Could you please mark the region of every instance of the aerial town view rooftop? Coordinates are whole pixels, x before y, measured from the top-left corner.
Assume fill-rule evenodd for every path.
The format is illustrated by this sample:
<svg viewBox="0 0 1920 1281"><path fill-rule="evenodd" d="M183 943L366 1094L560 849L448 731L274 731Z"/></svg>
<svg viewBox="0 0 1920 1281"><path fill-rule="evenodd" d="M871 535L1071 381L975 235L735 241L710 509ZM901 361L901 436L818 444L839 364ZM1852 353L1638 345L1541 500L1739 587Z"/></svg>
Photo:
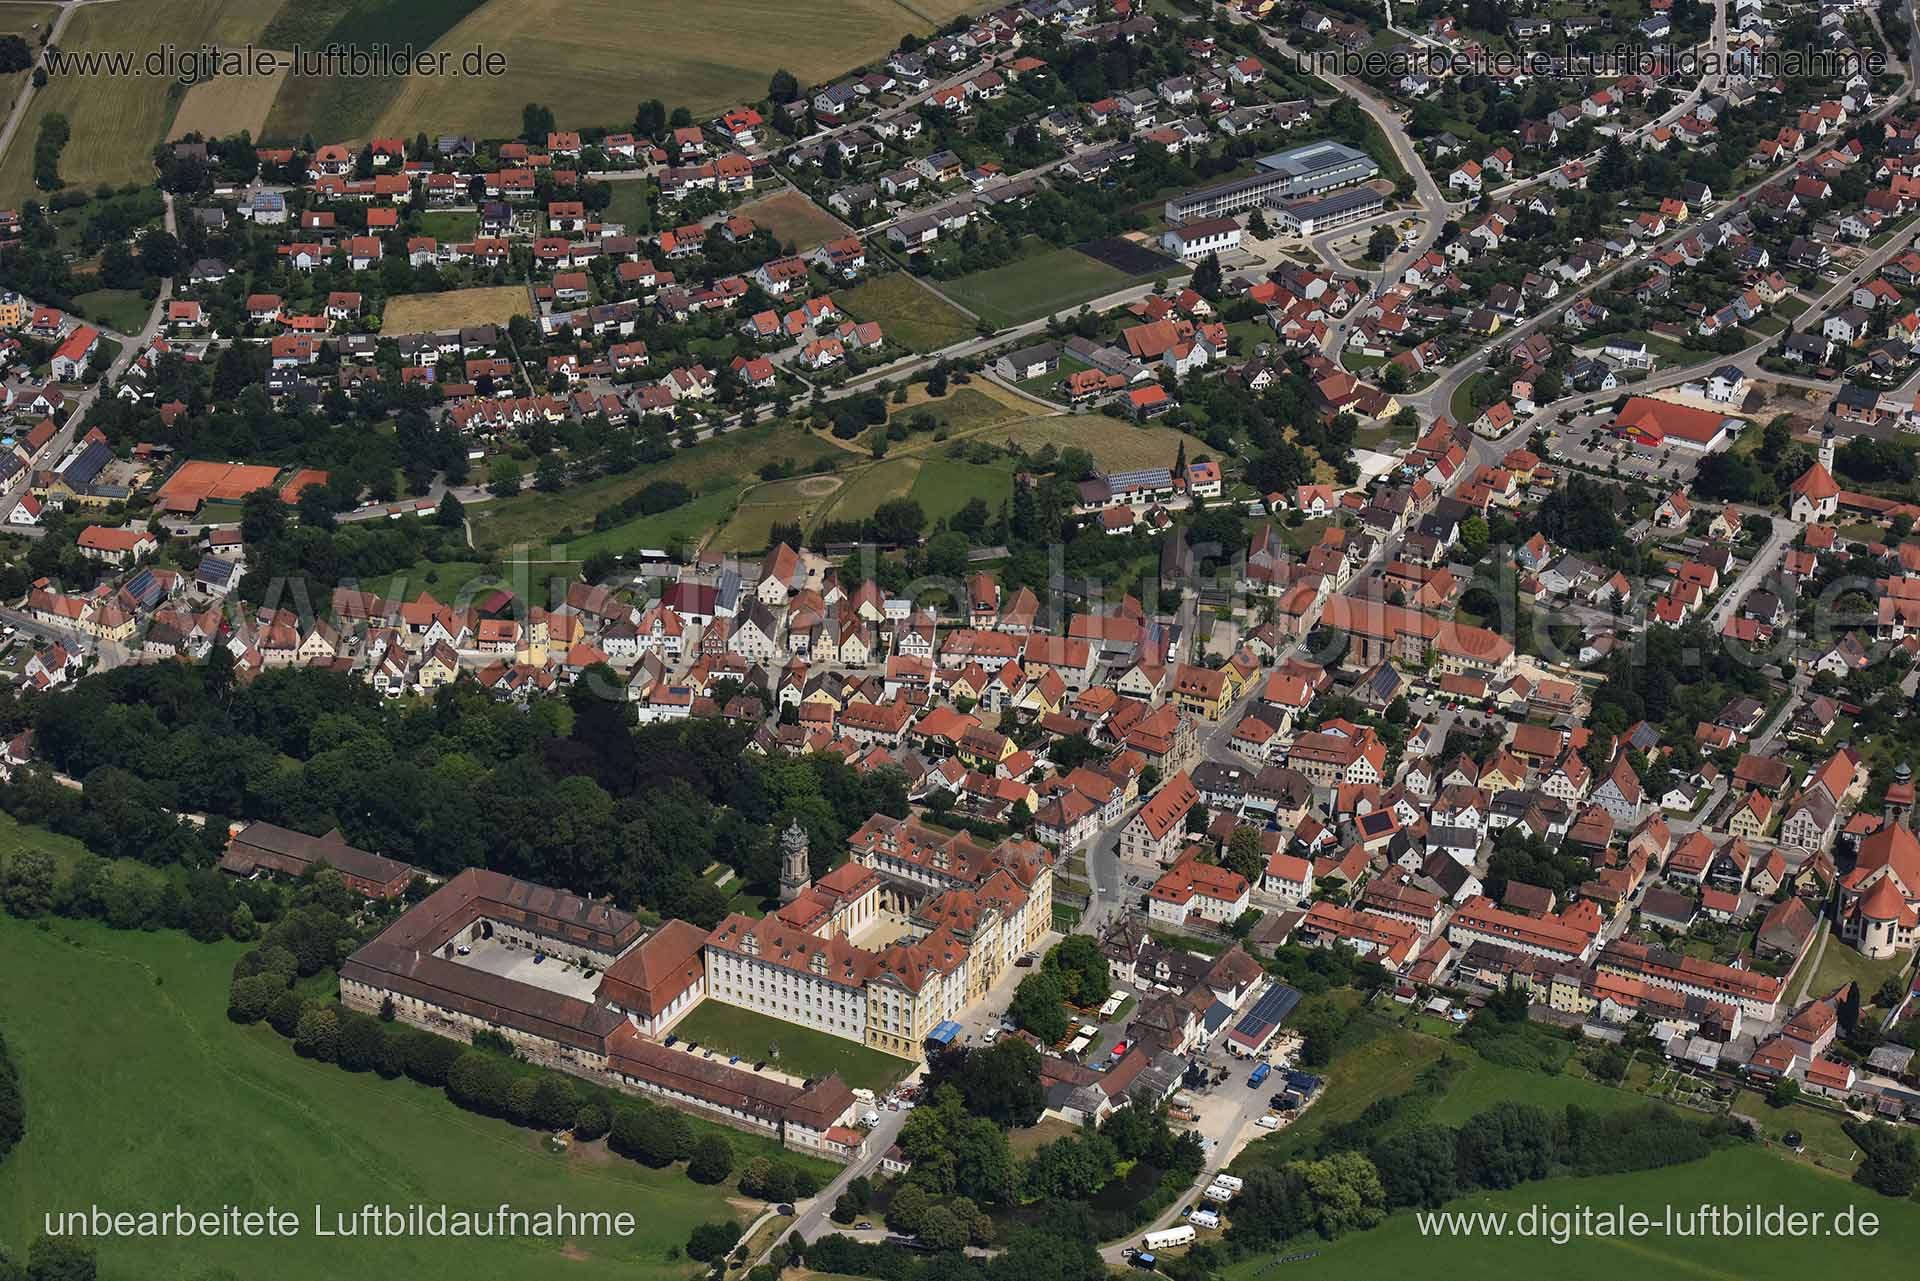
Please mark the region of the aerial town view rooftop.
<svg viewBox="0 0 1920 1281"><path fill-rule="evenodd" d="M1560 1280L1912 1276L1920 1247L1920 42L1912 0L735 0L10 0L0 7L0 1281L552 1281L1270 1281L1540 1275Z"/></svg>

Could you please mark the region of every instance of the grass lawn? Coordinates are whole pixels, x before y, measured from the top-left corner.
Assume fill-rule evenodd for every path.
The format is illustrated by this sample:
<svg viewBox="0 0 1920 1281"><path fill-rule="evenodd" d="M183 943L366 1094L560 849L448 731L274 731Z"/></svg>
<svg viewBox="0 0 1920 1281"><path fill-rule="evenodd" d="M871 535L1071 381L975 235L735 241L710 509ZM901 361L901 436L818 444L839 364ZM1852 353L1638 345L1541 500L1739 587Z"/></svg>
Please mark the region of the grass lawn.
<svg viewBox="0 0 1920 1281"><path fill-rule="evenodd" d="M975 325L967 316L904 272L894 272L868 279L850 289L833 293L836 304L855 320L878 322L888 338L916 352L930 352L975 336Z"/></svg>
<svg viewBox="0 0 1920 1281"><path fill-rule="evenodd" d="M883 504L911 493L923 462L915 456L886 459L853 475L821 515L824 520L863 520L872 515Z"/></svg>
<svg viewBox="0 0 1920 1281"><path fill-rule="evenodd" d="M459 1110L440 1090L303 1060L269 1027L238 1027L224 1016L230 969L242 945L196 943L181 932L115 932L93 922L51 921L45 929L7 916L0 923L8 980L0 989L0 1018L21 1076L29 1117L27 1133L0 1176L0 1238L18 1258L50 1210L100 1205L114 1210L287 1206L301 1214L301 1235L293 1240L217 1237L102 1240L97 1243L101 1274L170 1281L217 1276L331 1278L390 1274L420 1279L691 1278L699 1269L667 1252L684 1245L691 1224L732 1215L727 1186L702 1187L676 1168L658 1171L607 1155L601 1143L550 1153L541 1134ZM560 1204L579 1211L637 1212L637 1235L570 1240L315 1236L312 1206L328 1218L370 1203L482 1209L504 1202L526 1209ZM771 1148L745 1135L731 1136L742 1162Z"/></svg>
<svg viewBox="0 0 1920 1281"><path fill-rule="evenodd" d="M1010 466L981 465L949 459L929 458L922 463L909 493L932 521L955 514L973 498L980 498L986 503L990 512L997 513L1001 503L1010 501L1012 493L1012 472Z"/></svg>
<svg viewBox="0 0 1920 1281"><path fill-rule="evenodd" d="M381 322L382 330L392 335L485 324L496 324L504 327L513 316L532 314L528 291L520 285L478 287L444 292L398 296L388 301Z"/></svg>
<svg viewBox="0 0 1920 1281"><path fill-rule="evenodd" d="M1017 1158L1026 1159L1041 1146L1058 1138L1076 1136L1082 1132L1081 1126L1059 1118L1043 1118L1032 1126L1013 1129L1008 1134L1008 1147Z"/></svg>
<svg viewBox="0 0 1920 1281"><path fill-rule="evenodd" d="M1034 417L994 429L984 435L997 445L1010 438L1025 449L1036 450L1049 443L1061 450L1077 447L1090 451L1098 465L1109 472L1155 466L1172 467L1183 439L1189 459L1214 452L1202 440L1169 427L1137 424L1104 414Z"/></svg>
<svg viewBox="0 0 1920 1281"><path fill-rule="evenodd" d="M152 310L152 303L136 290L114 289L98 289L74 296L74 302L78 310L89 320L123 333L137 335L142 331Z"/></svg>
<svg viewBox="0 0 1920 1281"><path fill-rule="evenodd" d="M1607 335L1601 342L1616 340L1640 340L1655 357L1669 364L1684 367L1710 359L1713 354L1709 351L1692 349L1672 340L1652 333L1646 329L1618 335Z"/></svg>
<svg viewBox="0 0 1920 1281"><path fill-rule="evenodd" d="M101 184L149 183L153 180L152 148L163 139L185 91L170 78L143 75L69 74L53 78L36 94L0 167L0 205L11 208L36 195L32 177L34 151L42 120L54 111L67 117L71 132L58 166L66 186L88 188ZM194 49L205 43L232 46L255 41L282 0L130 0L122 4L79 8L66 27L59 45L68 53L127 51L143 54L168 45Z"/></svg>
<svg viewBox="0 0 1920 1281"><path fill-rule="evenodd" d="M1450 398L1449 413L1455 423L1464 425L1472 423L1479 415L1480 411L1475 407L1473 395L1475 379L1468 379L1459 386Z"/></svg>
<svg viewBox="0 0 1920 1281"><path fill-rule="evenodd" d="M626 234L640 234L652 229L653 215L648 199L650 185L646 180L632 179L608 182L611 196L603 217L606 221L619 223L626 228Z"/></svg>
<svg viewBox="0 0 1920 1281"><path fill-rule="evenodd" d="M794 523L806 529L822 511L831 505L847 482L840 477L804 476L754 486L740 494L738 505L714 538L714 545L721 551L762 551L770 545L772 525Z"/></svg>
<svg viewBox="0 0 1920 1281"><path fill-rule="evenodd" d="M953 436L1024 416L1031 406L992 383L977 379L972 385L951 385L947 395L937 399L928 399L913 392L925 390L921 387L910 390L908 404L889 407L889 422L896 416L911 418L924 413L930 417L937 428L944 428ZM917 448L926 441L924 437L918 440L910 439L906 446Z"/></svg>
<svg viewBox="0 0 1920 1281"><path fill-rule="evenodd" d="M1465 1068L1453 1078L1445 1095L1436 1104L1429 1119L1440 1124L1457 1125L1499 1103L1509 1101L1538 1106L1552 1115L1559 1115L1571 1103L1592 1111L1611 1111L1645 1106L1646 1097L1567 1072L1555 1075L1491 1063L1464 1045L1452 1052Z"/></svg>
<svg viewBox="0 0 1920 1281"><path fill-rule="evenodd" d="M564 129L594 123L613 128L630 127L636 93L690 109L697 121L738 102L764 99L771 71L784 66L804 84L818 84L892 50L906 30L928 34L956 15L986 6L954 0L916 0L911 7L888 0L854 0L803 10L776 0L751 0L701 11L701 21L689 24L683 0L520 0L464 6L472 11L433 46L455 56L478 47L507 52L504 74L479 78L417 78L404 84L380 120L381 133L462 132L484 137L516 136L524 103L547 103Z"/></svg>
<svg viewBox="0 0 1920 1281"><path fill-rule="evenodd" d="M1784 1158L1798 1160L1847 1176L1858 1163L1860 1152L1843 1128L1843 1116L1802 1102L1778 1110L1765 1103L1763 1094L1756 1090L1753 1094L1736 1097L1735 1110L1754 1118L1768 1141L1779 1145L1789 1131L1801 1134L1804 1151L1796 1154L1784 1146L1773 1148L1774 1152Z"/></svg>
<svg viewBox="0 0 1920 1281"><path fill-rule="evenodd" d="M803 472L822 459L844 460L846 452L814 439L792 424L770 422L731 432L676 452L672 459L571 487L554 494L527 491L512 498L475 505L469 512L476 544L484 548L506 548L565 540L571 545L591 532L596 514L659 480L681 481L703 497L720 491L733 492L751 481L761 464L787 459Z"/></svg>
<svg viewBox="0 0 1920 1281"><path fill-rule="evenodd" d="M1055 403L1063 404L1068 403L1062 385L1069 376L1091 368L1087 363L1068 354L1061 353L1056 371L1020 381L1013 384L1028 394Z"/></svg>
<svg viewBox="0 0 1920 1281"><path fill-rule="evenodd" d="M1312 1070L1326 1079L1323 1095L1311 1104L1296 1123L1249 1144L1232 1163L1233 1168L1282 1163L1308 1153L1322 1134L1355 1118L1376 1100L1407 1092L1425 1069L1440 1057L1447 1047L1438 1040L1359 1013L1349 1027L1328 1068Z"/></svg>
<svg viewBox="0 0 1920 1281"><path fill-rule="evenodd" d="M1829 935L1819 969L1815 974L1809 991L1809 995L1821 995L1831 992L1849 980L1858 982L1863 1005L1873 1005L1876 990L1886 978L1903 973L1911 954L1905 954L1884 960L1870 960L1832 934L1828 924Z"/></svg>
<svg viewBox="0 0 1920 1281"><path fill-rule="evenodd" d="M905 1076L914 1067L911 1062L846 1039L715 1000L705 1000L671 1029L679 1038L742 1056L743 1060L757 1061L768 1058L770 1045L777 1042L780 1052L778 1067L787 1074L817 1077L835 1071L853 1088L884 1089Z"/></svg>
<svg viewBox="0 0 1920 1281"><path fill-rule="evenodd" d="M1232 1281L1273 1278L1272 1258L1311 1249L1314 1256L1285 1266L1286 1278L1345 1278L1423 1275L1549 1276L1558 1281L1616 1281L1620 1278L1770 1278L1800 1276L1839 1265L1858 1276L1910 1272L1912 1243L1920 1233L1920 1204L1878 1196L1854 1184L1738 1146L1696 1162L1656 1170L1585 1179L1563 1178L1523 1184L1509 1192L1477 1195L1448 1202L1447 1211L1520 1211L1541 1202L1559 1210L1591 1206L1598 1213L1622 1205L1663 1219L1668 1204L1686 1214L1706 1201L1823 1212L1827 1225L1847 1209L1878 1215L1879 1231L1871 1236L1706 1235L1668 1235L1658 1227L1646 1236L1583 1236L1566 1245L1510 1227L1509 1234L1423 1234L1414 1213L1397 1214L1379 1227L1330 1242L1300 1242L1243 1260L1224 1273Z"/></svg>
<svg viewBox="0 0 1920 1281"><path fill-rule="evenodd" d="M431 236L442 242L471 240L476 236L478 227L478 213L461 210L434 210L418 214L418 234Z"/></svg>
<svg viewBox="0 0 1920 1281"><path fill-rule="evenodd" d="M649 516L642 516L604 530L588 533L567 541L563 548L569 558L580 561L602 549L624 555L644 547L662 549L681 539L695 542L726 521L733 511L736 495L730 490L718 490L698 496L683 506Z"/></svg>
<svg viewBox="0 0 1920 1281"><path fill-rule="evenodd" d="M941 282L941 290L996 327L1006 327L1076 308L1082 303L1119 290L1139 280L1155 278L1131 276L1072 248L1042 249L1007 265ZM1178 274L1178 265L1169 263L1166 274Z"/></svg>
<svg viewBox="0 0 1920 1281"><path fill-rule="evenodd" d="M44 828L20 823L9 814L0 810L0 854L10 855L16 852L30 850L46 853L53 858L57 872L63 874L88 851L78 839L56 834Z"/></svg>
<svg viewBox="0 0 1920 1281"><path fill-rule="evenodd" d="M783 246L791 242L797 252L803 253L826 242L849 234L843 223L798 191L788 190L741 206L738 212L770 232Z"/></svg>
<svg viewBox="0 0 1920 1281"><path fill-rule="evenodd" d="M414 599L425 591L444 603L454 602L470 582L482 575L488 569L484 563L473 561L457 561L441 562L423 561L391 575L369 581L362 587L385 599Z"/></svg>

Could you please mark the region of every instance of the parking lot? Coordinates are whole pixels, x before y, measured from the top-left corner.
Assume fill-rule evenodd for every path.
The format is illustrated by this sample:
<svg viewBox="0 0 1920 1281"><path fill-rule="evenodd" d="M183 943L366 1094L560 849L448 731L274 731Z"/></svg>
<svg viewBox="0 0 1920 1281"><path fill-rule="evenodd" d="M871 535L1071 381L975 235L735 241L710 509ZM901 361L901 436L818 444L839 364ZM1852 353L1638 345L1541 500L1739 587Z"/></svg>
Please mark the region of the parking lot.
<svg viewBox="0 0 1920 1281"><path fill-rule="evenodd" d="M1692 478L1703 455L1689 449L1670 447L1650 456L1628 448L1607 430L1607 415L1578 417L1567 427L1550 430L1548 457L1577 469L1604 474L1620 473L1623 477L1678 485Z"/></svg>

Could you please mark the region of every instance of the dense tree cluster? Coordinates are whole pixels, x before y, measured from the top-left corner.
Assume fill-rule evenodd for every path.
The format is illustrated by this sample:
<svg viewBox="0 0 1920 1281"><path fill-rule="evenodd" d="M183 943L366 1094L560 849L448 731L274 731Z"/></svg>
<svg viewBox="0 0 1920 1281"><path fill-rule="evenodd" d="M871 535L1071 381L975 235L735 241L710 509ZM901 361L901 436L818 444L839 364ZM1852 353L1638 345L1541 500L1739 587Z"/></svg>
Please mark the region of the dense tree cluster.
<svg viewBox="0 0 1920 1281"><path fill-rule="evenodd" d="M1596 689L1589 727L1596 737L1619 734L1642 719L1664 730L1664 741L1673 744L1691 743L1696 725L1714 720L1726 702L1737 695L1767 700L1771 695L1763 668L1743 661L1728 646L1721 644L1702 620L1693 620L1678 628L1654 627L1634 635L1634 644L1617 646L1601 667L1606 681Z"/></svg>
<svg viewBox="0 0 1920 1281"><path fill-rule="evenodd" d="M209 867L170 866L154 868L129 859L112 859L90 854L77 859L62 872L50 853L24 847L0 859L0 906L15 917L34 918L48 915L99 920L116 929L178 928L205 942L229 937L248 942L257 937L259 927L273 922L281 915L282 893L263 882L238 882ZM72 794L70 790L48 783L55 790Z"/></svg>
<svg viewBox="0 0 1920 1281"><path fill-rule="evenodd" d="M0 1162L3 1162L24 1135L26 1126L26 1112L24 1100L19 1085L18 1076L3 1035L0 1035Z"/></svg>
<svg viewBox="0 0 1920 1281"><path fill-rule="evenodd" d="M726 897L698 874L718 856L731 861L750 887L771 890L779 874L772 830L798 820L810 838L817 876L837 861L850 832L874 813L906 815L905 783L898 771L858 772L823 756L768 761L745 752L746 728L706 720L634 729L616 677L602 668L574 686L567 702L543 698L524 710L500 703L469 682L446 687L428 704L392 706L351 677L299 668L269 672L245 688L224 683L218 665L118 668L37 704L37 751L54 766L88 781L84 798L49 782L0 788L0 799L22 817L51 819L96 847L162 864L204 865L217 847L218 821L201 830L167 817L182 812L264 819L317 834L338 825L350 842L442 874L482 866L712 925L726 912ZM87 807L71 822L55 805Z"/></svg>
<svg viewBox="0 0 1920 1281"><path fill-rule="evenodd" d="M1911 1132L1885 1123L1871 1120L1849 1120L1843 1125L1847 1134L1860 1148L1865 1157L1854 1173L1855 1181L1887 1196L1908 1197L1920 1188L1920 1144Z"/></svg>

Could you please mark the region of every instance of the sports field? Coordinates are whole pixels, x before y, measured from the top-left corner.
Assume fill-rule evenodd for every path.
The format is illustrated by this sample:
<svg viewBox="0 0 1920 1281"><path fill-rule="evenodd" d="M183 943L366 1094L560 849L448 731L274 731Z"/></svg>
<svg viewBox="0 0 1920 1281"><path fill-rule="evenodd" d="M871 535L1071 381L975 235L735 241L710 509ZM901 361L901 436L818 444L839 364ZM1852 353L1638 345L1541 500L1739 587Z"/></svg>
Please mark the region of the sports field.
<svg viewBox="0 0 1920 1281"><path fill-rule="evenodd" d="M1521 1185L1510 1192L1469 1197L1447 1203L1447 1211L1508 1212L1506 1235L1483 1226L1481 1231L1423 1234L1414 1213L1398 1213L1381 1226L1331 1242L1301 1240L1236 1264L1224 1274L1232 1281L1432 1276L1551 1277L1558 1281L1618 1281L1623 1277L1681 1281L1742 1281L1822 1275L1838 1267L1855 1276L1911 1275L1913 1242L1920 1237L1920 1203L1881 1197L1845 1180L1738 1146L1688 1164L1615 1176L1557 1179ZM1669 1204L1688 1214L1704 1202L1744 1206L1755 1203L1822 1215L1829 1226L1844 1214L1857 1224L1862 1211L1878 1216L1877 1230L1871 1236L1671 1235L1660 1229L1639 1237L1585 1236L1558 1245L1545 1236L1524 1233L1519 1213L1541 1203L1556 1211L1613 1211L1618 1207L1663 1217Z"/></svg>
<svg viewBox="0 0 1920 1281"><path fill-rule="evenodd" d="M1001 504L1010 500L1012 495L1012 471L1010 465L982 465L942 458L928 458L922 463L908 495L921 505L930 522L955 514L976 496L985 502L991 514L997 515Z"/></svg>
<svg viewBox="0 0 1920 1281"><path fill-rule="evenodd" d="M780 1056L774 1066L791 1075L814 1077L836 1071L850 1087L882 1090L904 1077L914 1064L906 1060L828 1033L805 1028L754 1011L706 999L671 1029L679 1038L739 1056L749 1064L770 1058L770 1046L777 1044Z"/></svg>
<svg viewBox="0 0 1920 1281"><path fill-rule="evenodd" d="M382 318L382 331L391 334L403 334L482 324L505 324L515 315L530 315L531 308L527 289L520 285L476 287L439 293L404 295L389 300Z"/></svg>
<svg viewBox="0 0 1920 1281"><path fill-rule="evenodd" d="M770 544L769 532L774 524L795 523L807 529L827 506L835 501L845 482L838 476L798 477L757 485L744 491L732 513L714 537L714 548L724 552L758 552Z"/></svg>
<svg viewBox="0 0 1920 1281"><path fill-rule="evenodd" d="M237 464L202 460L192 460L184 463L169 476L156 493L158 504L165 512L190 513L198 511L207 503L238 502L259 489L271 487L281 470L278 466Z"/></svg>
<svg viewBox="0 0 1920 1281"><path fill-rule="evenodd" d="M411 135L418 130L497 136L518 134L523 104L537 101L550 107L561 127L628 125L637 102L652 97L702 116L732 104L764 98L770 73L784 67L805 84L820 82L893 49L909 30L927 35L944 20L986 5L934 0L842 0L830 6L799 7L776 0L748 0L690 8L681 0L488 0L445 33L434 47L459 54L478 47L506 52L509 65L503 75L489 79L415 80L403 85L379 118L379 132Z"/></svg>
<svg viewBox="0 0 1920 1281"><path fill-rule="evenodd" d="M0 1169L0 1241L18 1259L50 1209L290 1207L302 1217L301 1235L291 1241L216 1237L99 1241L100 1275L168 1281L265 1276L301 1281L360 1276L548 1281L555 1276L683 1281L700 1269L667 1251L684 1245L692 1224L738 1213L725 1202L730 1188L695 1185L679 1167L656 1171L605 1154L599 1143L559 1154L546 1151L541 1134L461 1111L436 1090L304 1060L265 1025L242 1029L224 1017L230 969L241 944L199 945L180 932L116 932L92 923L53 921L48 928L0 916L0 954L7 958L0 1019L21 1077L29 1115L27 1136ZM480 1209L508 1205L637 1213L637 1235L566 1240L314 1236L313 1211L349 1213L366 1203ZM743 1135L733 1138L741 1162L772 1147Z"/></svg>
<svg viewBox="0 0 1920 1281"><path fill-rule="evenodd" d="M848 235L848 229L837 219L798 191L786 191L740 206L738 213L751 219L783 245L791 243L797 252L803 253L828 241Z"/></svg>
<svg viewBox="0 0 1920 1281"><path fill-rule="evenodd" d="M907 496L911 492L922 466L922 459L915 457L899 457L886 459L858 473L850 479L824 514L829 520L863 520L872 515L884 503Z"/></svg>
<svg viewBox="0 0 1920 1281"><path fill-rule="evenodd" d="M851 289L834 292L834 299L841 309L856 320L879 322L888 338L916 352L929 352L975 336L975 322L903 271L869 278Z"/></svg>
<svg viewBox="0 0 1920 1281"><path fill-rule="evenodd" d="M941 291L994 326L1005 327L1072 310L1083 303L1163 275L1169 278L1185 275L1185 268L1169 259L1144 274L1130 274L1076 249L1042 249L1007 265L941 282Z"/></svg>
<svg viewBox="0 0 1920 1281"><path fill-rule="evenodd" d="M172 80L140 75L110 75L103 71L92 75L73 73L56 76L36 94L0 169L0 204L12 207L33 195L32 172L34 145L44 115L55 110L67 116L72 133L60 159L60 175L69 187L151 182L153 146L169 137L169 125L185 92ZM70 54L127 51L140 54L169 45L185 48L211 43L230 47L256 40L283 0L121 0L78 8L63 32L60 47Z"/></svg>

